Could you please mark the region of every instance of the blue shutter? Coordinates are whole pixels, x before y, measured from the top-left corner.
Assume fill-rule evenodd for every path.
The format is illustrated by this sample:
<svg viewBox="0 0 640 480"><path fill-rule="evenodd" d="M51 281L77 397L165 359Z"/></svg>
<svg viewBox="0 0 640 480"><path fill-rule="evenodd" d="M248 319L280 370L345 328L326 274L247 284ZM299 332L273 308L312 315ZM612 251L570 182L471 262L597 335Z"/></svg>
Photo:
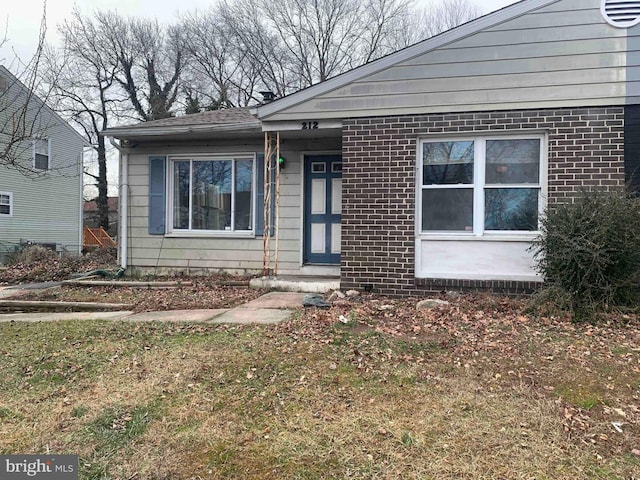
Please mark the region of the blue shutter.
<svg viewBox="0 0 640 480"><path fill-rule="evenodd" d="M166 230L165 226L166 210L166 157L162 156L151 156L149 159L149 206L148 233L151 235L163 235Z"/></svg>
<svg viewBox="0 0 640 480"><path fill-rule="evenodd" d="M265 167L264 154L256 154L256 161L256 219L255 226L256 224L255 235L258 236L264 236L264 183ZM274 232L275 204L274 205L275 193L273 188L272 191L272 195L271 236Z"/></svg>

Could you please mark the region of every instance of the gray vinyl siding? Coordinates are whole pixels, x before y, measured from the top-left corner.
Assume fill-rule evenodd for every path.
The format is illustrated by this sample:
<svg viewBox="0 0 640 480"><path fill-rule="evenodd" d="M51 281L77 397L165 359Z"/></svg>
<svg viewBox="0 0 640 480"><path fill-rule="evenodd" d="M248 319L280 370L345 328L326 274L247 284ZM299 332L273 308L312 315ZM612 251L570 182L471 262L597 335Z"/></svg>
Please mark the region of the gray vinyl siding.
<svg viewBox="0 0 640 480"><path fill-rule="evenodd" d="M262 153L264 149L263 138L251 140L243 139L239 144L232 142L220 142L217 146L188 144L159 147L148 146L131 151L129 155L129 187L128 264L130 271L156 273L179 272L190 273L206 271L213 272L224 270L235 273L256 273L263 269L263 238L238 236L175 236L169 233L164 236L148 234L148 206L149 156L161 155L169 158L173 155L222 154L228 153L245 154ZM279 273L284 274L298 273L301 265L302 161L303 152L319 149L318 141L286 140L280 154L286 158L286 167L281 176L280 202L279 257ZM321 141L322 149L340 152L341 145L339 137ZM275 239L272 239L271 250L275 251ZM167 176L172 175L168 169Z"/></svg>
<svg viewBox="0 0 640 480"><path fill-rule="evenodd" d="M640 104L640 24L628 29L627 64L627 104Z"/></svg>
<svg viewBox="0 0 640 480"><path fill-rule="evenodd" d="M0 165L0 191L13 193L12 216L0 216L0 253L16 244L26 241L58 244L58 248L79 253L81 246L82 170L83 142L80 136L67 124L37 99L32 99L28 116L28 124L35 120L35 133L50 139L49 162L51 168L47 171L22 172ZM20 163L28 169L33 166L32 149L32 141L24 141L21 147ZM24 104L25 94L20 86L13 82L10 93L4 97L10 100L10 105ZM7 115L8 109L0 109L0 116ZM0 121L0 125L6 125L4 116ZM6 141L6 137L0 137L0 142Z"/></svg>
<svg viewBox="0 0 640 480"><path fill-rule="evenodd" d="M486 111L590 105L622 105L626 103L627 89L634 85L627 83L627 30L611 27L600 14L600 0L560 0L546 6L480 31L409 59L269 116L264 120L273 121L306 118L320 119L419 113L439 113L469 111ZM640 34L636 26L628 35Z"/></svg>

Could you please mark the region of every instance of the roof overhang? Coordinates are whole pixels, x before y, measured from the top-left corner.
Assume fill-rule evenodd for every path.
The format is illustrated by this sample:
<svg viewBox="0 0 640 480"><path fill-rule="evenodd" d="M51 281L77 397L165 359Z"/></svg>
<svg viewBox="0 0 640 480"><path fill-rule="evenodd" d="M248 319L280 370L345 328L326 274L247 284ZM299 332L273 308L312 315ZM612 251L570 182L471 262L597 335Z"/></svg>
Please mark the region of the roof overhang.
<svg viewBox="0 0 640 480"><path fill-rule="evenodd" d="M100 133L101 135L118 139L150 139L156 137L214 137L232 134L236 135L251 134L259 134L262 130L262 123L258 120L250 122L219 124L185 125L148 127L143 124L130 126L109 128Z"/></svg>

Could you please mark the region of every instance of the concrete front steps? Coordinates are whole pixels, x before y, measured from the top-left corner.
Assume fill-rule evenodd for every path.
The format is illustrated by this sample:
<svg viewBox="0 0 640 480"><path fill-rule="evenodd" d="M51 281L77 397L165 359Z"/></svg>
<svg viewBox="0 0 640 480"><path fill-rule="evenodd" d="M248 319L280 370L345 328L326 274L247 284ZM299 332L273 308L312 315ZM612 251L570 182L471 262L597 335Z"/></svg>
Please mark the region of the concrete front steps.
<svg viewBox="0 0 640 480"><path fill-rule="evenodd" d="M340 289L340 277L300 276L279 276L277 277L267 277L255 278L250 281L250 287L258 289L267 289L288 292L325 293Z"/></svg>

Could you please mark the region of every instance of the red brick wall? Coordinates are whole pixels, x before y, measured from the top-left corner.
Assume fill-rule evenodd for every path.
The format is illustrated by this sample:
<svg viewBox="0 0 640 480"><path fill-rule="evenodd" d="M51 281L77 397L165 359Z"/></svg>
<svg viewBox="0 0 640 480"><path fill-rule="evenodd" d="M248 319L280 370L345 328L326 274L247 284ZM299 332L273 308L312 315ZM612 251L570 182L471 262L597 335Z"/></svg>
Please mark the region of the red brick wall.
<svg viewBox="0 0 640 480"><path fill-rule="evenodd" d="M570 199L585 186L619 187L624 185L624 107L602 107L449 114L416 115L364 118L344 120L343 143L342 288L365 288L368 284L377 292L393 295L418 295L427 291L486 289L507 292L523 292L535 287L536 283L495 281L487 282L444 280L416 280L414 276L415 234L416 151L418 137L436 137L467 133L480 134L499 134L530 130L547 132L549 159L548 187L550 204Z"/></svg>

